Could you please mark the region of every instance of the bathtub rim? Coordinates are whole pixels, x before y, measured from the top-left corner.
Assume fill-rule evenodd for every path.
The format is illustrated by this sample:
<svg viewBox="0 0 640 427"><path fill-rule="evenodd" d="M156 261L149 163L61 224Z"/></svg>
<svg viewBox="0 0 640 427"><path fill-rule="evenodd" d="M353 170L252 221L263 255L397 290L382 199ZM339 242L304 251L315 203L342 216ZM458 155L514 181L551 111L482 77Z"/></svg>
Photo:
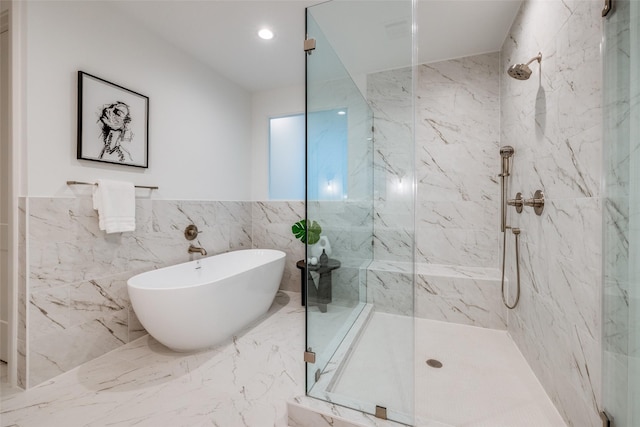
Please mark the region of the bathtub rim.
<svg viewBox="0 0 640 427"><path fill-rule="evenodd" d="M220 253L190 261L174 264L159 268L139 273L127 279L127 288L131 288L142 291L170 291L183 290L206 286L214 285L236 275L251 271L257 268L259 268L281 260L286 261L287 252L277 249L267 249L254 248L250 249L241 249ZM165 286L159 287L152 282L144 286L131 282L139 278L149 275L156 274L162 270L183 268L187 265L205 261L210 258L221 257L230 254L240 252L267 252L279 255L261 264L255 265L248 269L238 270L231 274L217 277L213 280L203 277L201 282L177 286Z"/></svg>

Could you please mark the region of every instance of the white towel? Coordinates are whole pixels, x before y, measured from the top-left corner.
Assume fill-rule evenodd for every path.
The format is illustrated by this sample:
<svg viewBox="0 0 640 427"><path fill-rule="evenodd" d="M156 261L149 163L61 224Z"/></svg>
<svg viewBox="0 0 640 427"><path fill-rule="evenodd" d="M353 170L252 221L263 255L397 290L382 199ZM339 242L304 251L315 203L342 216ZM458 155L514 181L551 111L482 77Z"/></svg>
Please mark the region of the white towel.
<svg viewBox="0 0 640 427"><path fill-rule="evenodd" d="M128 182L105 180L98 180L98 185L94 186L93 195L93 208L98 211L99 224L99 228L107 233L113 233L131 231L135 231L135 189L133 184Z"/></svg>

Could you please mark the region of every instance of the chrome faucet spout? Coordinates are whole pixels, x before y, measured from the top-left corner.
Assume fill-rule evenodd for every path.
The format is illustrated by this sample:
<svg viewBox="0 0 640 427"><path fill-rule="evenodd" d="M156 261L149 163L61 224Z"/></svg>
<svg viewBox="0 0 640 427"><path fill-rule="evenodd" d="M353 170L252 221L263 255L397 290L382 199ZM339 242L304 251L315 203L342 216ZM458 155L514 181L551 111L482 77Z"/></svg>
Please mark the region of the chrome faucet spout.
<svg viewBox="0 0 640 427"><path fill-rule="evenodd" d="M191 244L188 249L188 253L199 253L203 256L205 256L207 255L207 251L203 248L194 246L195 245Z"/></svg>

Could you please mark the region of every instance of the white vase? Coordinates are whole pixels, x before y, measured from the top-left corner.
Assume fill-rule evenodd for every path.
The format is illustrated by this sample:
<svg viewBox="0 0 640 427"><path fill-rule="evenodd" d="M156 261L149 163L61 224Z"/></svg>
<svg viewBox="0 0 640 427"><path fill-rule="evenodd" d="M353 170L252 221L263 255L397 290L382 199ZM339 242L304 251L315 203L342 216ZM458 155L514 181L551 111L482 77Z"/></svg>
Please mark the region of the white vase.
<svg viewBox="0 0 640 427"><path fill-rule="evenodd" d="M321 235L319 241L313 245L309 246L309 254L311 257L315 257L319 259L320 255L322 255L323 249L327 255L327 256L331 256L331 252L332 252L330 243L326 235Z"/></svg>

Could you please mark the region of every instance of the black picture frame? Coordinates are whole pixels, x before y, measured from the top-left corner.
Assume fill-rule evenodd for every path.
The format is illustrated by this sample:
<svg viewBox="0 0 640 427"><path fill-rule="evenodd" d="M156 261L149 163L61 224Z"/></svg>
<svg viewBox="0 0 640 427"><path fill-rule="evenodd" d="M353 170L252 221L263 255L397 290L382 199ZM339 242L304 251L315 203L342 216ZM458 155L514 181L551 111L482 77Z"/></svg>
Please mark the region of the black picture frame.
<svg viewBox="0 0 640 427"><path fill-rule="evenodd" d="M142 168L149 168L149 97L82 71L78 71L77 140L77 159Z"/></svg>

